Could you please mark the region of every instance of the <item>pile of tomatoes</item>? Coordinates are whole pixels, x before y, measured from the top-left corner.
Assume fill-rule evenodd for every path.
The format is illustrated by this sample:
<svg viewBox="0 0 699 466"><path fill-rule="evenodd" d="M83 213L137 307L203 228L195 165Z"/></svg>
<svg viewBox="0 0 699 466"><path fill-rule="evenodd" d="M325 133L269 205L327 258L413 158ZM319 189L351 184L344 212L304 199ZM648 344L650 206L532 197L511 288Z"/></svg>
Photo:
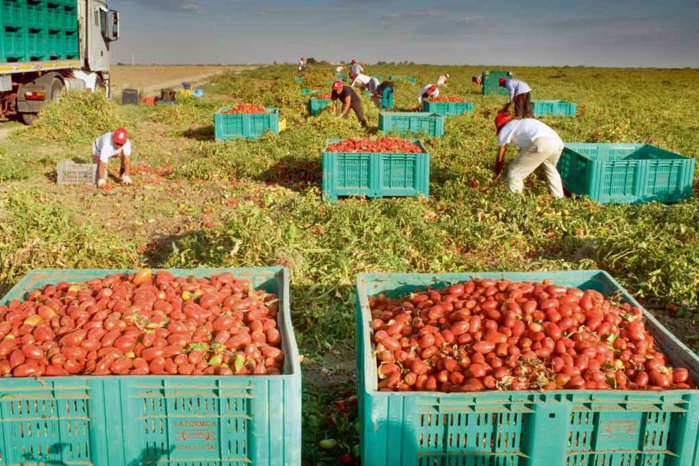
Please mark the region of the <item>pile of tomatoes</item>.
<svg viewBox="0 0 699 466"><path fill-rule="evenodd" d="M467 100L460 97L452 96L439 96L437 97L431 98L430 97L429 102L456 102L460 103L463 102L467 102Z"/></svg>
<svg viewBox="0 0 699 466"><path fill-rule="evenodd" d="M356 139L350 138L327 146L326 152L366 152L389 153L422 153L423 151L421 147L411 141L397 138L382 137L375 140L365 139Z"/></svg>
<svg viewBox="0 0 699 466"><path fill-rule="evenodd" d="M143 269L130 275L120 273L78 284L62 282L29 292L24 302L15 300L0 308L0 375L20 377L37 376L94 375L192 375L281 374L285 354L281 351L281 334L277 327L278 300L275 295L253 289L249 280L237 279L228 272L206 278L176 277L164 270L153 274L150 269Z"/></svg>
<svg viewBox="0 0 699 466"><path fill-rule="evenodd" d="M330 91L329 93L325 93L321 94L316 97L318 99L330 99L332 98L332 94Z"/></svg>
<svg viewBox="0 0 699 466"><path fill-rule="evenodd" d="M597 291L568 288L546 281L539 283L519 283L506 280L476 279L439 290L428 288L395 301L382 295L370 298L379 379L378 388L385 391L418 391L473 392L488 390L621 389L632 390L695 389L686 368L672 368L666 355L657 349L654 339L645 328L641 309L627 304L612 303Z"/></svg>
<svg viewBox="0 0 699 466"><path fill-rule="evenodd" d="M263 114L268 113L264 107L258 105L252 104L239 104L235 107L221 112L223 114Z"/></svg>

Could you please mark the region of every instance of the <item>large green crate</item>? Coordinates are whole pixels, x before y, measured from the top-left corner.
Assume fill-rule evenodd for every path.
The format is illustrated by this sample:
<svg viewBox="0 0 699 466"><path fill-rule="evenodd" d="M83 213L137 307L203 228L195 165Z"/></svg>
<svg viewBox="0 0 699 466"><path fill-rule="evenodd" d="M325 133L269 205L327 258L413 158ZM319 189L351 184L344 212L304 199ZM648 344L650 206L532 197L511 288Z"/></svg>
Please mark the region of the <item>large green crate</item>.
<svg viewBox="0 0 699 466"><path fill-rule="evenodd" d="M314 116L318 115L321 111L327 107L332 104L332 99L322 99L310 98L309 104L310 116Z"/></svg>
<svg viewBox="0 0 699 466"><path fill-rule="evenodd" d="M699 462L699 390L643 391L556 390L547 392L531 391L502 391L477 393L395 392L378 392L376 356L372 348L371 315L367 297L382 293L394 297L404 296L417 288L433 285L437 287L468 280L474 276L485 278L504 278L519 281L539 281L550 278L555 284L584 289L594 289L608 295L618 292L624 301L640 306L619 284L604 271L573 271L569 272L425 274L362 274L357 277L357 364L359 399L361 460L363 466L428 466L437 465L492 466L696 466ZM671 334L654 318L644 310L648 328L674 365L687 367L694 381L699 379L699 358Z"/></svg>
<svg viewBox="0 0 699 466"><path fill-rule="evenodd" d="M0 28L11 27L19 28L24 26L25 8L24 10L25 0L0 0Z"/></svg>
<svg viewBox="0 0 699 466"><path fill-rule="evenodd" d="M505 88L499 86L499 79L503 77L508 79L512 78L512 73L508 71L490 71L484 72L481 76L482 82L482 95L500 95L509 96L509 91Z"/></svg>
<svg viewBox="0 0 699 466"><path fill-rule="evenodd" d="M562 178L565 189L569 192L580 195L587 195L592 199L600 203L642 203L654 201L669 203L677 202L691 197L695 160L648 144L574 143L566 143L565 147L557 166Z"/></svg>
<svg viewBox="0 0 699 466"><path fill-rule="evenodd" d="M25 0L25 8L24 25L30 29L43 30L47 29L47 5L46 0Z"/></svg>
<svg viewBox="0 0 699 466"><path fill-rule="evenodd" d="M26 53L26 57L28 61L42 61L49 60L48 37L48 31L42 30L34 30L30 29L25 35Z"/></svg>
<svg viewBox="0 0 699 466"><path fill-rule="evenodd" d="M298 351L290 319L288 271L281 267L266 268L172 270L173 274L204 277L230 270L236 277L250 279L255 288L275 293L280 297L278 321L285 358L283 376L90 376L31 378L3 378L0 382L0 465L57 464L115 466L152 464L229 466L258 465L301 465L301 376ZM60 281L80 282L122 271L108 270L41 270L30 273L5 296L2 303L22 298L27 291L48 283L54 284Z"/></svg>
<svg viewBox="0 0 699 466"><path fill-rule="evenodd" d="M63 34L63 38L62 40L63 46L61 50L61 55L65 58L70 59L74 59L79 58L79 38L77 32L67 31Z"/></svg>
<svg viewBox="0 0 699 466"><path fill-rule="evenodd" d="M322 90L318 89L301 89L300 91L301 95L307 96L305 95L311 95L323 92Z"/></svg>
<svg viewBox="0 0 699 466"><path fill-rule="evenodd" d="M577 105L573 102L569 102L558 100L535 100L531 101L534 113L537 118L544 115L559 116L569 116L574 117L576 114Z"/></svg>
<svg viewBox="0 0 699 466"><path fill-rule="evenodd" d="M72 32L77 32L78 28L78 20L77 11L74 6L72 7L62 7L62 16L60 20L60 24L64 30Z"/></svg>
<svg viewBox="0 0 699 466"><path fill-rule="evenodd" d="M57 3L51 2L46 10L46 26L47 30L52 31L60 31L64 29L64 10L63 6Z"/></svg>
<svg viewBox="0 0 699 466"><path fill-rule="evenodd" d="M369 197L412 196L423 195L427 197L429 193L430 156L422 143L418 140L411 141L421 147L423 153L380 153L358 152L322 152L322 191L325 199L334 202L341 196L359 195ZM326 145L340 142L340 139L332 139L327 141Z"/></svg>
<svg viewBox="0 0 699 466"><path fill-rule="evenodd" d="M19 28L5 28L2 32L2 41L0 44L0 62L18 62L26 60L25 34L23 29Z"/></svg>
<svg viewBox="0 0 699 466"><path fill-rule="evenodd" d="M226 114L220 113L229 109L222 109L218 112L214 114L214 120L215 138L217 141L237 138L241 137L249 139L254 139L259 137L267 131L271 131L277 135L279 132L279 110L276 108L265 108L268 113L262 114Z"/></svg>
<svg viewBox="0 0 699 466"><path fill-rule="evenodd" d="M50 59L60 59L64 57L63 50L63 35L61 31L56 31L50 30L46 37L46 52L49 56Z"/></svg>
<svg viewBox="0 0 699 466"><path fill-rule="evenodd" d="M387 133L393 131L397 131L400 135L421 133L423 132L433 137L444 135L444 127L445 117L437 113L423 112L380 112L379 117L379 129Z"/></svg>
<svg viewBox="0 0 699 466"><path fill-rule="evenodd" d="M447 116L461 115L467 113L473 113L473 102L431 102L424 99L422 111L436 113Z"/></svg>

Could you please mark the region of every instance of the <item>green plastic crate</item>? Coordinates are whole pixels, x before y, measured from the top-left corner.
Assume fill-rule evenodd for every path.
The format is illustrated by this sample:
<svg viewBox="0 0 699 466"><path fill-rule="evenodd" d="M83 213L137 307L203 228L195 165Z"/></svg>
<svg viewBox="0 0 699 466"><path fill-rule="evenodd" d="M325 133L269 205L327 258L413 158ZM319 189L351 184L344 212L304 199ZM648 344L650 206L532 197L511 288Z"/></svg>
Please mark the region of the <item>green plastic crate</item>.
<svg viewBox="0 0 699 466"><path fill-rule="evenodd" d="M544 115L559 116L569 116L574 117L576 114L577 105L573 102L569 102L558 100L535 100L531 101L534 113L537 118Z"/></svg>
<svg viewBox="0 0 699 466"><path fill-rule="evenodd" d="M0 384L0 465L56 464L120 466L150 464L227 466L260 465L301 465L301 376L298 352L290 319L288 270L281 267L266 268L171 270L176 275L208 276L230 270L236 277L250 279L255 288L277 293L280 299L278 323L286 356L282 376L88 376L33 378L3 378ZM122 271L106 270L41 270L30 273L7 294L1 303L23 297L27 291L48 283L54 284L60 281L80 282Z"/></svg>
<svg viewBox="0 0 699 466"><path fill-rule="evenodd" d="M78 28L78 21L77 10L73 7L64 7L62 10L62 14L60 20L60 24L64 30L72 32L77 32Z"/></svg>
<svg viewBox="0 0 699 466"><path fill-rule="evenodd" d="M25 37L24 30L12 28L5 28L2 32L2 41L0 44L0 62L17 62L24 61L26 57Z"/></svg>
<svg viewBox="0 0 699 466"><path fill-rule="evenodd" d="M504 278L519 281L539 281L547 278L560 285L596 290L606 294L621 292L621 299L641 307L619 284L603 271L574 271L568 272L424 274L362 274L357 277L357 372L358 376L361 456L363 466L428 466L437 465L492 466L696 466L699 462L699 390L643 391L557 390L548 392L530 391L501 391L476 393L394 392L378 392L376 355L372 349L371 315L367 297L382 293L392 297L404 296L415 289L466 281L475 276L486 278ZM687 367L694 381L699 379L699 358L667 331L657 320L644 311L648 328L673 364Z"/></svg>
<svg viewBox="0 0 699 466"><path fill-rule="evenodd" d="M509 93L507 89L499 86L499 79L503 77L508 79L512 78L512 73L508 71L490 71L484 72L481 76L482 82L482 95L498 95L509 96Z"/></svg>
<svg viewBox="0 0 699 466"><path fill-rule="evenodd" d="M467 113L473 113L473 102L432 102L425 100L423 102L423 112L429 112L436 113L447 116L461 115Z"/></svg>
<svg viewBox="0 0 699 466"><path fill-rule="evenodd" d="M49 60L48 37L48 33L43 30L30 30L25 35L25 41L27 49L26 56L28 61L42 61Z"/></svg>
<svg viewBox="0 0 699 466"><path fill-rule="evenodd" d="M45 30L47 26L47 5L45 0L25 0L25 8L24 25L30 29Z"/></svg>
<svg viewBox="0 0 699 466"><path fill-rule="evenodd" d="M262 114L226 114L220 113L229 109L224 108L214 114L214 120L215 138L217 141L237 138L241 137L249 139L256 139L269 130L276 134L279 134L279 110L276 108L265 108L268 113Z"/></svg>
<svg viewBox="0 0 699 466"><path fill-rule="evenodd" d="M444 130L445 116L436 113L424 112L380 112L379 117L379 129L385 132L396 131L401 135L408 134L414 134L423 132L433 137L444 135Z"/></svg>
<svg viewBox="0 0 699 466"><path fill-rule="evenodd" d="M302 82L304 81L304 77L294 77L295 82Z"/></svg>
<svg viewBox="0 0 699 466"><path fill-rule="evenodd" d="M322 90L314 89L301 89L300 91L301 95L307 96L305 95L311 95L316 94L322 92Z"/></svg>
<svg viewBox="0 0 699 466"><path fill-rule="evenodd" d="M59 59L63 57L62 40L63 35L62 35L61 31L50 31L46 36L46 52L50 59Z"/></svg>
<svg viewBox="0 0 699 466"><path fill-rule="evenodd" d="M336 80L340 80L343 81L347 79L348 79L348 73L344 72L336 72L334 73L334 77Z"/></svg>
<svg viewBox="0 0 699 466"><path fill-rule="evenodd" d="M588 196L599 203L642 203L654 201L669 203L677 202L691 197L695 160L648 144L574 143L566 143L565 147L557 166L566 190L571 193Z"/></svg>
<svg viewBox="0 0 699 466"><path fill-rule="evenodd" d="M62 38L63 46L61 51L61 55L68 59L75 59L79 57L79 37L77 32L66 31L63 35L63 40Z"/></svg>
<svg viewBox="0 0 699 466"><path fill-rule="evenodd" d="M309 103L310 109L310 115L315 116L319 114L323 110L327 107L332 104L332 99L321 99L311 98Z"/></svg>
<svg viewBox="0 0 699 466"><path fill-rule="evenodd" d="M322 170L323 176L322 187L323 197L332 202L336 202L340 196L358 195L375 198L380 197L429 195L430 156L422 143L418 140L411 140L422 148L422 153L380 153L358 152L322 152ZM332 139L327 141L326 145L340 142L340 139Z"/></svg>
<svg viewBox="0 0 699 466"><path fill-rule="evenodd" d="M24 17L25 15L23 7L25 3L24 0L0 0L0 27L12 27L16 28L23 27L24 23Z"/></svg>

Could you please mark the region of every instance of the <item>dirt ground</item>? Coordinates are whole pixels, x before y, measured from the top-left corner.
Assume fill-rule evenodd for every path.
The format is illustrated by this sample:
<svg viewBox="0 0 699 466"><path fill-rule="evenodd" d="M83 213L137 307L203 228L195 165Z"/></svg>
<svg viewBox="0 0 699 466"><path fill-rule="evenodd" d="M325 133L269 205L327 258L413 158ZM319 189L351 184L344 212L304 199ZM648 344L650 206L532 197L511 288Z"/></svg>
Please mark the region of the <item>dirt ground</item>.
<svg viewBox="0 0 699 466"><path fill-rule="evenodd" d="M112 83L112 96L119 96L124 88L133 88L145 93L151 92L169 87L180 89L182 81L188 81L194 84L214 75L231 71L238 71L255 68L252 66L210 66L204 65L200 66L192 65L141 65L133 66L122 65L118 66L112 66L110 70Z"/></svg>

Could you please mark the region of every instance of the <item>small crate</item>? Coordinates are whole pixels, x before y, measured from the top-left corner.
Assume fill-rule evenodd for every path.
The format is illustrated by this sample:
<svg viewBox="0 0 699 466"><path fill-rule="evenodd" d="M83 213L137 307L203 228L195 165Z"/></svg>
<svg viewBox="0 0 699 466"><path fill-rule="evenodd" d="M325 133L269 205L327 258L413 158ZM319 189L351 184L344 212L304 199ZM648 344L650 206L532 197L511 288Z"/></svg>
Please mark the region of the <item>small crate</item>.
<svg viewBox="0 0 699 466"><path fill-rule="evenodd" d="M377 198L377 197L429 195L429 185L430 157L428 152L419 140L411 140L422 148L422 153L379 153L357 152L322 152L322 170L323 174L322 189L324 198L332 202L336 202L340 196L358 195ZM340 142L340 139L332 139L327 141L326 145Z"/></svg>
<svg viewBox="0 0 699 466"><path fill-rule="evenodd" d="M241 465L301 466L301 375L298 351L290 319L288 270L281 267L263 268L171 270L174 275L205 277L214 273L231 272L238 278L249 279L255 288L273 292L279 296L278 328L281 333L285 361L282 375L262 376L86 376L35 378L3 378L0 388L0 464L68 464L116 466L154 464L228 466ZM31 272L12 289L0 303L6 304L13 299L21 299L29 289L64 281L74 284L125 270L41 270Z"/></svg>
<svg viewBox="0 0 699 466"><path fill-rule="evenodd" d="M294 77L295 82L302 82L304 81L304 77Z"/></svg>
<svg viewBox="0 0 699 466"><path fill-rule="evenodd" d="M26 0L25 7L24 25L28 28L38 30L45 30L47 27L47 7L44 0Z"/></svg>
<svg viewBox="0 0 699 466"><path fill-rule="evenodd" d="M433 137L444 135L444 129L445 117L437 113L423 112L381 112L379 115L379 128L386 133L393 131L397 131L400 135L421 133L425 133Z"/></svg>
<svg viewBox="0 0 699 466"><path fill-rule="evenodd" d="M57 168L57 184L90 184L95 185L97 182L97 164L81 164L75 163L71 160L63 160L58 163Z"/></svg>
<svg viewBox="0 0 699 466"><path fill-rule="evenodd" d="M509 79L512 77L512 73L508 71L490 71L484 72L481 76L482 84L482 95L498 95L509 96L509 91L505 88L499 86L499 79L503 77Z"/></svg>
<svg viewBox="0 0 699 466"><path fill-rule="evenodd" d="M428 112L436 113L447 116L451 116L460 115L473 112L473 102L431 102L427 100L423 100L423 111Z"/></svg>
<svg viewBox="0 0 699 466"><path fill-rule="evenodd" d="M567 143L557 166L566 190L571 193L588 196L599 203L642 203L654 201L668 203L673 203L691 197L695 160L648 144Z"/></svg>
<svg viewBox="0 0 699 466"><path fill-rule="evenodd" d="M62 56L62 36L61 31L56 31L50 30L46 37L47 38L46 45L46 52L50 59L60 59Z"/></svg>
<svg viewBox="0 0 699 466"><path fill-rule="evenodd" d="M62 7L62 16L60 20L60 23L65 31L77 32L78 26L78 20L77 11L74 6L72 8L66 7Z"/></svg>
<svg viewBox="0 0 699 466"><path fill-rule="evenodd" d="M128 88L122 91L122 105L139 105L139 93L137 89Z"/></svg>
<svg viewBox="0 0 699 466"><path fill-rule="evenodd" d="M347 79L348 79L348 73L344 72L335 72L334 74L334 78L337 80L343 81Z"/></svg>
<svg viewBox="0 0 699 466"><path fill-rule="evenodd" d="M22 0L0 0L0 28L10 27L19 28L24 26L24 18L25 16L23 7L24 1Z"/></svg>
<svg viewBox="0 0 699 466"><path fill-rule="evenodd" d="M317 89L301 89L300 91L301 95L305 95L304 96L316 94L322 92L321 90Z"/></svg>
<svg viewBox="0 0 699 466"><path fill-rule="evenodd" d="M556 284L584 289L594 289L608 295L620 292L622 300L641 306L604 271L574 271L568 272L424 274L360 274L357 279L357 367L359 394L361 460L363 466L417 466L448 465L471 466L661 466L696 466L699 462L696 446L699 439L699 390L642 391L558 390L545 392L533 391L497 391L476 393L400 392L383 392L377 390L377 364L372 342L371 318L368 297L382 293L391 297L404 296L416 289L431 285L437 288L477 276L484 278L503 278L518 281L538 281L549 278ZM693 379L699 379L699 358L671 334L654 318L644 310L648 328L673 364L687 367Z"/></svg>
<svg viewBox="0 0 699 466"><path fill-rule="evenodd" d="M557 116L567 116L574 117L576 114L577 105L573 102L569 102L558 100L535 100L531 101L534 113L537 118L544 115Z"/></svg>
<svg viewBox="0 0 699 466"><path fill-rule="evenodd" d="M229 109L222 109L214 115L214 119L215 139L218 141L243 137L241 138L253 139L258 138L268 130L276 134L279 134L279 110L276 108L265 108L268 113L262 114L229 114L221 113Z"/></svg>
<svg viewBox="0 0 699 466"><path fill-rule="evenodd" d="M76 31L66 31L63 35L63 42L62 55L64 55L66 59L74 59L79 57L79 37Z"/></svg>
<svg viewBox="0 0 699 466"><path fill-rule="evenodd" d="M24 29L18 28L5 28L2 32L2 41L0 44L0 62L18 62L26 60L26 50Z"/></svg>
<svg viewBox="0 0 699 466"><path fill-rule="evenodd" d="M309 102L310 114L311 116L315 116L319 114L323 110L327 107L332 104L332 99L321 99L311 98Z"/></svg>
<svg viewBox="0 0 699 466"><path fill-rule="evenodd" d="M27 57L28 61L44 61L49 59L49 56L47 46L48 35L47 31L30 29L28 33L26 33L25 38L27 50Z"/></svg>

